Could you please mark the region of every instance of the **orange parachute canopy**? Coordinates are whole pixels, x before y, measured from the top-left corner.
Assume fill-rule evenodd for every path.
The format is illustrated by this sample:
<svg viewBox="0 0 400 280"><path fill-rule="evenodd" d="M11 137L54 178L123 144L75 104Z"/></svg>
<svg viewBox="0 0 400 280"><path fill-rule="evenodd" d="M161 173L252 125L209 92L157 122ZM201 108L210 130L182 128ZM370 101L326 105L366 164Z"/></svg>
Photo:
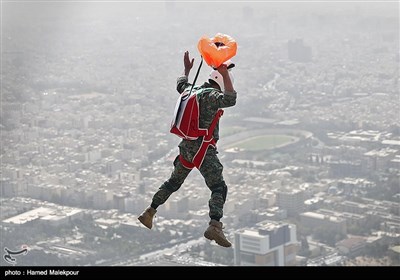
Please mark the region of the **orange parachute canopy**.
<svg viewBox="0 0 400 280"><path fill-rule="evenodd" d="M236 55L237 47L237 43L233 38L228 35L218 33L211 39L206 36L204 36L199 40L198 45L198 49L203 58L209 66L214 67L212 68L217 68L226 61Z"/></svg>

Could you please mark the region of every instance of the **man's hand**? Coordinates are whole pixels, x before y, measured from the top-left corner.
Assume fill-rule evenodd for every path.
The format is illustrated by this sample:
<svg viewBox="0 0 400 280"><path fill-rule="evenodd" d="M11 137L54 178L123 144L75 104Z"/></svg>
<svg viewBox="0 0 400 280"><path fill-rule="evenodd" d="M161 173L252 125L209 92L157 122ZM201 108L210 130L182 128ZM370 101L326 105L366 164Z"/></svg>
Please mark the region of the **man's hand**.
<svg viewBox="0 0 400 280"><path fill-rule="evenodd" d="M190 71L193 66L194 62L194 57L191 61L189 57L189 52L187 51L185 51L184 56L184 73L187 77L189 75Z"/></svg>
<svg viewBox="0 0 400 280"><path fill-rule="evenodd" d="M218 72L224 77L229 76L228 69L227 70L227 65L225 64L221 64L217 69Z"/></svg>
<svg viewBox="0 0 400 280"><path fill-rule="evenodd" d="M226 64L221 64L217 69L218 72L222 75L224 84L225 91L232 92L234 91L234 88L228 71L227 66Z"/></svg>

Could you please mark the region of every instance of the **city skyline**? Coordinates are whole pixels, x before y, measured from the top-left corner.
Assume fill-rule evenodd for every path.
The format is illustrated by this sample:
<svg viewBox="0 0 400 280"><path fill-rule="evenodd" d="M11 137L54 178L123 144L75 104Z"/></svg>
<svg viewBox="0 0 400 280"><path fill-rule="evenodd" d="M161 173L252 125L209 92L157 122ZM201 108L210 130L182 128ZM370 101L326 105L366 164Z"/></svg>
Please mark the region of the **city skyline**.
<svg viewBox="0 0 400 280"><path fill-rule="evenodd" d="M1 247L16 250L27 244L29 253L17 257L18 265L117 266L177 265L214 266L260 265L337 266L368 265L398 266L400 234L400 176L399 4L394 2L311 3L243 2L218 2L210 9L207 2L74 2L62 1L34 3L2 1L1 108ZM230 249L219 248L202 237L202 230L207 223L207 201L210 193L199 173L193 172L179 191L158 211L153 231L149 232L137 221L137 217L165 177L169 175L179 139L168 131L176 99L176 78L183 72L183 52L188 50L197 67L201 58L195 46L202 35L213 36L219 32L231 35L238 43L237 55L233 58L237 106L227 109L223 117L218 148L229 188L223 221L234 247ZM267 247L275 235L264 230L273 226L291 228L290 243ZM253 236L261 243L259 253L242 244ZM211 69L203 64L197 83L203 83ZM3 258L1 266L10 266Z"/></svg>

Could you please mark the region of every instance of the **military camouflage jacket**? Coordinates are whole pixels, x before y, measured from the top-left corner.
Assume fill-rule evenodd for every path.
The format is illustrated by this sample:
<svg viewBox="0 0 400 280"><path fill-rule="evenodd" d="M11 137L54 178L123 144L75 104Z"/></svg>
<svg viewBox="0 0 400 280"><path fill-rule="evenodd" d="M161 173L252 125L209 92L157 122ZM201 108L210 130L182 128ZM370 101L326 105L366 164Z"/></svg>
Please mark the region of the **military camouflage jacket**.
<svg viewBox="0 0 400 280"><path fill-rule="evenodd" d="M202 90L201 94L198 95L200 113L199 122L200 128L209 128L210 125L218 109L223 108L234 106L236 103L236 99L237 95L236 91L232 92L225 91L223 93L219 90L212 88L210 84L206 82L203 85L194 87L193 90ZM184 75L177 78L177 90L180 94L187 88L193 86L188 81L187 77ZM214 131L213 136L215 140L219 140L219 122Z"/></svg>

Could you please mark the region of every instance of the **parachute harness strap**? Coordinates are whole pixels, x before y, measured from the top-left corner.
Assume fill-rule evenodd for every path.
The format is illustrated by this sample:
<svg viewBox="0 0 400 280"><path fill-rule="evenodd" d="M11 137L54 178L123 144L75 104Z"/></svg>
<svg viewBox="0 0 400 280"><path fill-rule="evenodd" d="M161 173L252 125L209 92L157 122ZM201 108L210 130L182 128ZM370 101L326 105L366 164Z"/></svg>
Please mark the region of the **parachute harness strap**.
<svg viewBox="0 0 400 280"><path fill-rule="evenodd" d="M183 158L183 157L180 153L179 158L179 159L183 166L188 169L192 169L195 167L199 170L201 166L205 157L207 150L210 145L216 147L216 142L214 138L213 137L213 133L216 126L220 118L223 114L224 111L221 109L219 109L216 114L209 128L206 136L204 136L201 144L197 152L193 158L192 162L190 162Z"/></svg>
<svg viewBox="0 0 400 280"><path fill-rule="evenodd" d="M189 95L190 95L194 86L196 82L201 68L203 62L203 58L201 55L201 61L199 65L198 69L193 82L192 85L191 89L190 90Z"/></svg>

